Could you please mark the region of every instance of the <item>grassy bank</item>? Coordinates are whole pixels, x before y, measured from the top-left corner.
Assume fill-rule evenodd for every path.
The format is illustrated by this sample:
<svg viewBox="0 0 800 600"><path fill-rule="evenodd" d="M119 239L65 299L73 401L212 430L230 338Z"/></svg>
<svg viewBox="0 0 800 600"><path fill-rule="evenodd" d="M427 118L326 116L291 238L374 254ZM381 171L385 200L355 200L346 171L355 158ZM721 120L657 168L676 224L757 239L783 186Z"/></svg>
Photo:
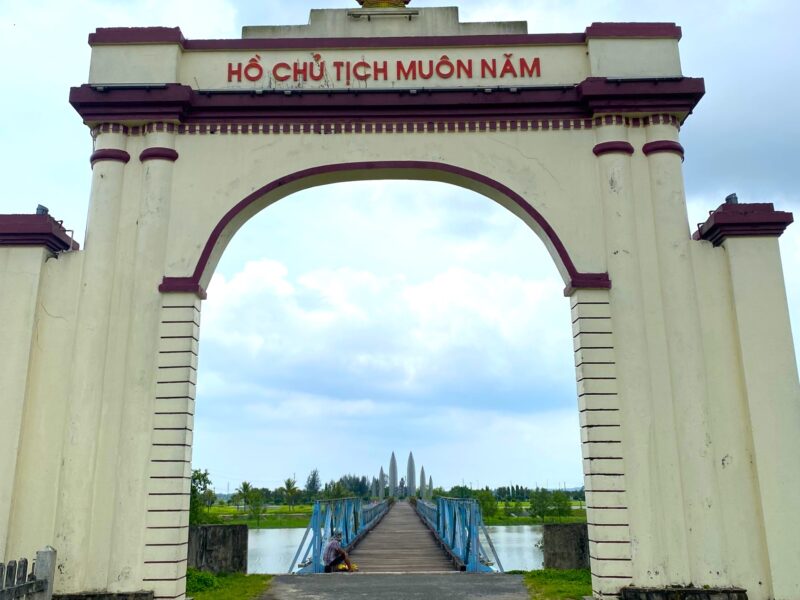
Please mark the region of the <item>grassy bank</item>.
<svg viewBox="0 0 800 600"><path fill-rule="evenodd" d="M197 600L255 600L265 592L273 576L265 575L224 574L218 575L199 571L189 568L187 575L187 595Z"/></svg>
<svg viewBox="0 0 800 600"><path fill-rule="evenodd" d="M522 574L532 600L582 600L583 597L592 595L590 570L553 570L547 569L535 571L512 571L511 574Z"/></svg>
<svg viewBox="0 0 800 600"><path fill-rule="evenodd" d="M309 525L312 509L312 505L298 505L296 506L279 506L266 508L259 519L255 519L247 512L242 511L235 507L227 506L213 506L203 513L209 523L222 524L245 524L252 529L304 528Z"/></svg>
<svg viewBox="0 0 800 600"><path fill-rule="evenodd" d="M549 516L542 519L538 517L522 516L510 516L500 513L493 517L484 517L484 521L486 525L495 526L534 525L540 525L544 523L587 523L586 510L574 510L570 516L558 517L553 517Z"/></svg>

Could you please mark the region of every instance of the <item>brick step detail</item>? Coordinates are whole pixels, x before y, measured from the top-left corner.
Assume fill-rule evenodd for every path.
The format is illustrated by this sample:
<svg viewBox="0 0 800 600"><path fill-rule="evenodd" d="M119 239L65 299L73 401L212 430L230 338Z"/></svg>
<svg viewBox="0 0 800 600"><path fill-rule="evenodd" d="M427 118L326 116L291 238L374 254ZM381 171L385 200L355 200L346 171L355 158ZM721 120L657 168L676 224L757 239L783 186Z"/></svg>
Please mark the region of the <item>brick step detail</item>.
<svg viewBox="0 0 800 600"><path fill-rule="evenodd" d="M747 591L740 588L699 588L695 587L689 588L649 588L623 587L620 594L621 600L748 600Z"/></svg>

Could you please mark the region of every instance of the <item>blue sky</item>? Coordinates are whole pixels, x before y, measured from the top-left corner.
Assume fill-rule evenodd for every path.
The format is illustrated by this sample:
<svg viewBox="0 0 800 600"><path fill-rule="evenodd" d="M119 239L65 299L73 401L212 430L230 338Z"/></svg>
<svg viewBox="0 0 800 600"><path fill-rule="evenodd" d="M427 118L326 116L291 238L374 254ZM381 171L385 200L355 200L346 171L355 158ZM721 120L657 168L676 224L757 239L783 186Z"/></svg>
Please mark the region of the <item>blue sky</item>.
<svg viewBox="0 0 800 600"><path fill-rule="evenodd" d="M396 450L401 473L409 450L438 484L501 485L505 483L580 485L581 466L567 301L560 294L562 283L541 243L520 221L487 199L447 185L415 182L376 182L332 186L296 194L260 214L239 232L224 255L203 308L194 466L209 469L219 492L236 486L244 479L272 488L294 473L301 482L315 466L326 481L345 472L376 474ZM733 190L744 201L771 201L780 209L800 212L796 178L800 125L795 117L800 48L794 28L800 14L797 3L742 1L672 2L580 0L514 2L510 0L445 2L414 0L413 6L460 5L462 20L528 20L530 32L580 32L593 21L675 21L684 28L681 46L684 74L705 77L708 93L682 131L690 222L699 222ZM192 38L238 37L242 25L304 23L311 8L356 6L352 1L102 0L0 0L1 105L7 117L0 124L0 158L6 190L0 202L2 212L30 212L42 202L82 240L90 181L88 132L67 102L68 87L85 81L90 63L86 35L99 26L178 25ZM795 332L800 321L800 227L792 226L781 241ZM333 440L341 455L329 452Z"/></svg>

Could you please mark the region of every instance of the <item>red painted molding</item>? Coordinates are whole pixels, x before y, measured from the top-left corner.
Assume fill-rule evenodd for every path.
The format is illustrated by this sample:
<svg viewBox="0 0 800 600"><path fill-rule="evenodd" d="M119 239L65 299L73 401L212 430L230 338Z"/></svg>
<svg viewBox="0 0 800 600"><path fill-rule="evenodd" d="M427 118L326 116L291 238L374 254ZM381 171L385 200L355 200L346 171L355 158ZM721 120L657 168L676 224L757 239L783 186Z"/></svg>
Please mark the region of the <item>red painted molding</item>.
<svg viewBox="0 0 800 600"><path fill-rule="evenodd" d="M586 39L601 38L666 38L680 40L682 36L682 29L674 23L646 23L642 22L638 23L601 23L594 23L585 29L585 35Z"/></svg>
<svg viewBox="0 0 800 600"><path fill-rule="evenodd" d="M90 157L90 162L93 167L96 162L105 161L114 161L126 164L130 161L130 157L129 153L123 150L115 149L100 149L92 153Z"/></svg>
<svg viewBox="0 0 800 600"><path fill-rule="evenodd" d="M631 156L634 152L634 148L630 143L623 141L611 141L599 143L593 147L593 152L597 157L605 154L622 152Z"/></svg>
<svg viewBox="0 0 800 600"><path fill-rule="evenodd" d="M678 142L666 140L656 141L645 144L642 149L643 153L647 156L657 153L667 152L671 152L679 155L683 161L685 154L683 146Z"/></svg>
<svg viewBox="0 0 800 600"><path fill-rule="evenodd" d="M159 291L163 293L193 293L199 298L205 300L207 297L207 292L199 283L192 278L186 278L166 277L162 277L162 282L159 286Z"/></svg>
<svg viewBox="0 0 800 600"><path fill-rule="evenodd" d="M719 246L729 237L779 237L793 221L793 216L791 212L775 211L773 203L746 203L744 204L723 204L710 214L706 222L698 225L698 229L692 237L696 240L710 241L714 246Z"/></svg>
<svg viewBox="0 0 800 600"><path fill-rule="evenodd" d="M299 171L277 179L255 191L231 208L215 226L204 247L193 273L190 277L164 277L159 288L161 292L192 292L204 299L206 293L200 284L213 251L229 224L242 212L265 195L282 187L302 180L328 174L379 169L384 170L397 170L398 178L402 178L402 170L427 170L459 176L497 191L519 206L540 228L556 252L569 276L569 283L565 289L565 294L570 295L577 289L611 289L611 282L607 273L584 273L577 270L566 248L555 231L542 215L521 196L503 184L480 173L443 163L420 161L382 161L378 162L360 162L333 164Z"/></svg>
<svg viewBox="0 0 800 600"><path fill-rule="evenodd" d="M318 123L375 122L449 122L492 119L520 120L542 118L591 118L601 113L678 114L682 118L691 113L704 94L704 80L689 78L615 81L602 78L589 78L577 86L494 89L488 94L482 89L422 90L413 95L407 90L382 90L292 91L288 96L284 90L265 90L261 95L250 91L195 91L189 86L170 84L143 87L83 85L70 90L70 102L86 123L154 122L187 123L261 123L284 122Z"/></svg>
<svg viewBox="0 0 800 600"><path fill-rule="evenodd" d="M350 48L412 48L435 47L503 46L583 44L590 38L660 38L681 39L681 28L672 23L594 23L581 33L475 35L400 37L340 38L310 38L195 40L187 40L179 28L160 27L98 28L88 38L89 46L132 44L177 44L186 50L237 50L310 49L316 50Z"/></svg>
<svg viewBox="0 0 800 600"><path fill-rule="evenodd" d="M174 162L179 158L178 152L173 149L164 147L152 147L146 149L141 152L139 158L141 162L158 159L171 161Z"/></svg>
<svg viewBox="0 0 800 600"><path fill-rule="evenodd" d="M0 215L0 246L43 246L55 253L70 250L79 250L79 245L68 233L61 222L48 215L24 214L17 215Z"/></svg>

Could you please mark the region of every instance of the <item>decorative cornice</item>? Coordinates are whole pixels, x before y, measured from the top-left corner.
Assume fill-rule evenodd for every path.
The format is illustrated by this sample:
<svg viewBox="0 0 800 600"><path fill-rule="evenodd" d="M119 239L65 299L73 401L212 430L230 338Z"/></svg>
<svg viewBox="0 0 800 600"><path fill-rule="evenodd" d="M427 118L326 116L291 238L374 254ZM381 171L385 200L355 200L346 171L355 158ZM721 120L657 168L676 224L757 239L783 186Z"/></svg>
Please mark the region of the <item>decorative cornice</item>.
<svg viewBox="0 0 800 600"><path fill-rule="evenodd" d="M142 151L139 156L141 162L158 159L171 161L173 162L180 158L178 152L173 149L165 147L151 147Z"/></svg>
<svg viewBox="0 0 800 600"><path fill-rule="evenodd" d="M70 250L79 250L79 245L71 237L61 222L48 215L26 214L0 215L0 246L43 246L54 253Z"/></svg>
<svg viewBox="0 0 800 600"><path fill-rule="evenodd" d="M692 237L696 240L703 240L711 242L715 246L720 246L728 237L779 237L793 221L792 213L781 211L775 211L773 203L759 203L729 204L725 203L710 214L709 218L703 223L698 225L698 229Z"/></svg>
<svg viewBox="0 0 800 600"><path fill-rule="evenodd" d="M111 161L120 162L126 165L130 160L130 154L124 150L116 149L100 149L92 153L90 157L90 162L93 167L96 162L105 161Z"/></svg>
<svg viewBox="0 0 800 600"><path fill-rule="evenodd" d="M630 155L634 154L634 147L629 142L623 141L610 141L599 143L593 147L593 153L598 157L606 154L615 153L622 153Z"/></svg>
<svg viewBox="0 0 800 600"><path fill-rule="evenodd" d="M682 119L691 112L704 93L703 79L614 80L590 77L577 86L473 89L303 91L299 90L228 91L196 90L180 84L109 87L86 85L71 89L70 102L87 124L109 123L156 122L179 124L224 123L338 123L374 121L392 123L478 121L482 120L507 121L571 119L591 119L599 115L665 114Z"/></svg>
<svg viewBox="0 0 800 600"><path fill-rule="evenodd" d="M178 27L97 28L88 38L89 46L136 44L176 44L185 50L240 50L305 49L322 50L336 48L403 48L491 46L571 45L584 44L591 39L603 38L638 39L681 39L681 28L672 23L594 23L582 33L468 35L442 36L337 38L288 38L252 39L187 40Z"/></svg>
<svg viewBox="0 0 800 600"><path fill-rule="evenodd" d="M669 152L678 154L683 161L685 154L683 146L678 142L667 140L661 140L648 143L645 144L642 148L643 153L647 156L657 153Z"/></svg>

